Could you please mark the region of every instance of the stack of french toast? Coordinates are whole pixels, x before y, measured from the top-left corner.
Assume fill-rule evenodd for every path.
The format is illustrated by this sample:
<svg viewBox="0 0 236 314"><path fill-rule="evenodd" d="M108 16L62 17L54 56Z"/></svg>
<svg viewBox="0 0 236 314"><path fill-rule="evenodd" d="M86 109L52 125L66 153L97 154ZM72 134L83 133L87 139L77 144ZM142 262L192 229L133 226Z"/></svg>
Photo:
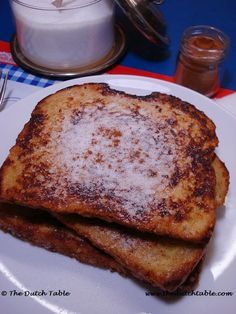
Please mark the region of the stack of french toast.
<svg viewBox="0 0 236 314"><path fill-rule="evenodd" d="M216 210L224 203L229 183L229 174L223 162L216 156L215 149L218 144L214 123L203 113L190 104L172 96L156 92L146 96L137 96L114 90L104 83L88 83L63 89L45 98L37 104L28 123L24 126L0 171L0 228L4 231L38 246L75 258L81 262L108 269L136 279L169 292L190 287L196 282L199 272L199 266L205 254L216 223Z"/></svg>

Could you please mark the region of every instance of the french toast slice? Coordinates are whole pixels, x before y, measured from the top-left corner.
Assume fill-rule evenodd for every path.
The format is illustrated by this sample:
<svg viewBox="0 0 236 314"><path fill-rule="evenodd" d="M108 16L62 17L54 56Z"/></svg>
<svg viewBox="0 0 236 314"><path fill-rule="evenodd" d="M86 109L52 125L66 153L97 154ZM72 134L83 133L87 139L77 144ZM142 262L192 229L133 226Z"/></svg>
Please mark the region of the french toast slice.
<svg viewBox="0 0 236 314"><path fill-rule="evenodd" d="M31 119L25 126L0 171L0 201L11 202L31 207L43 208L55 213L74 213L89 217L95 217L111 222L115 222L130 228L193 242L208 242L215 224L215 176L211 164L218 141L215 132L215 125L206 115L191 105L175 97L155 92L146 96L137 96L110 89L108 84L90 83L66 88L40 101L32 113Z"/></svg>
<svg viewBox="0 0 236 314"><path fill-rule="evenodd" d="M72 214L68 215L56 214L56 217L63 223L91 242L95 246L99 248L114 258L119 263L129 270L133 276L146 282L163 290L172 291L176 290L186 279L201 259L205 251L205 245L201 244L194 244L173 239L163 238L157 238L159 236L140 233L134 230L127 230L127 228L115 225L108 225L104 222L82 217Z"/></svg>
<svg viewBox="0 0 236 314"><path fill-rule="evenodd" d="M217 208L223 205L225 201L226 196L228 191L229 186L229 182L230 178L229 173L225 165L219 158L216 154L215 157L212 162L212 166L215 172L216 178L216 191L215 196L216 206Z"/></svg>
<svg viewBox="0 0 236 314"><path fill-rule="evenodd" d="M59 253L75 259L82 263L117 272L123 276L133 278L132 274L110 256L95 247L88 241L81 237L73 231L62 224L48 213L37 209L33 209L10 204L0 203L0 229L5 232L10 234L20 239L50 251ZM200 268L202 263L200 262L184 283L179 288L182 292L192 290L197 283L199 278ZM146 287L152 290L152 287Z"/></svg>
<svg viewBox="0 0 236 314"><path fill-rule="evenodd" d="M55 252L74 258L83 263L118 272L124 275L128 274L126 270L112 258L92 245L88 241L81 237L72 230L69 229L45 211L19 206L12 204L0 203L0 229L5 232L9 233L18 238L37 246L42 247L50 251Z"/></svg>
<svg viewBox="0 0 236 314"><path fill-rule="evenodd" d="M86 238L94 245L113 257L117 261L131 272L134 276L150 283L154 286L157 286L163 290L172 291L176 290L187 278L202 257L206 249L206 245L199 245L168 238L161 238L148 234L144 234L122 228L116 225L109 225L101 221L95 221L91 219L80 217L77 215L62 215L55 215L60 221L70 228L74 230L80 235ZM216 207L221 206L224 202L228 187L229 180L228 177L228 172L223 162L221 162L217 156L211 165L216 173L217 182L216 187Z"/></svg>

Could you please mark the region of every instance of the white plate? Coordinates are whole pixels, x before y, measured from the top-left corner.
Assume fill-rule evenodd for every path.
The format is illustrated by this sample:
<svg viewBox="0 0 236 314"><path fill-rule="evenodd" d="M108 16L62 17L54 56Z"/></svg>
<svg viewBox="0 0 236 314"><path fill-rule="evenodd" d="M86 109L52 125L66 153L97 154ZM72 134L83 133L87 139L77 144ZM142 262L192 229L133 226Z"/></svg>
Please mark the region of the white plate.
<svg viewBox="0 0 236 314"><path fill-rule="evenodd" d="M236 296L236 282L235 278L236 268L236 212L235 208L236 192L236 147L235 143L236 129L236 120L211 100L197 93L177 85L154 79L133 76L111 75L103 75L67 81L42 90L20 101L0 114L0 129L1 139L0 164L4 161L19 132L30 116L32 110L39 100L52 93L64 87L87 82L106 82L113 88L140 95L148 94L153 91L159 91L174 95L193 104L208 115L215 122L220 143L217 153L226 164L230 174L230 188L225 207L219 210L218 220L214 236L209 247L198 287L198 294L206 294L202 296L186 296L172 299L163 297L147 296L145 288L129 279L107 271L80 264L74 260L33 246L0 232L0 312L5 314L24 313L44 314L48 313L67 314L75 313L88 314L104 314L163 313L220 313L224 311L228 314L235 312ZM25 291L52 291L65 290L71 294L68 296L44 296L40 297L18 296L9 296L14 289L18 292ZM225 294L232 291L233 296L207 296L207 293ZM6 291L8 296L1 296L1 291Z"/></svg>

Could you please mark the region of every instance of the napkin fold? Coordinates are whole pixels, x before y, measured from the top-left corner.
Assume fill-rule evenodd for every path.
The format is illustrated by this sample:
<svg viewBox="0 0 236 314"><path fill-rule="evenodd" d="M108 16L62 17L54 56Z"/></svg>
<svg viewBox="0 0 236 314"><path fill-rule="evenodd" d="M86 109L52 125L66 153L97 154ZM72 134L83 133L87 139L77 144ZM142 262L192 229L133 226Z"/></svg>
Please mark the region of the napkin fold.
<svg viewBox="0 0 236 314"><path fill-rule="evenodd" d="M10 107L16 102L24 98L40 89L41 89L41 87L35 86L17 82L10 80L8 80L5 94L4 101L4 107L3 111L8 109Z"/></svg>

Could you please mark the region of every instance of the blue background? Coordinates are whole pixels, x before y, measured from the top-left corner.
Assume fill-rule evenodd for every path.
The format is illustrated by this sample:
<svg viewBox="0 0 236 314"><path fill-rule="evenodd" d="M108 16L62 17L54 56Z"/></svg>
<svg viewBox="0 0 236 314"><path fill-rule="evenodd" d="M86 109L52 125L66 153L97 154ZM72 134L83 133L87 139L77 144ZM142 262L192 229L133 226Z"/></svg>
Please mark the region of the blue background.
<svg viewBox="0 0 236 314"><path fill-rule="evenodd" d="M225 32L231 39L231 46L225 64L225 73L222 84L222 87L236 90L236 59L235 55L236 51L236 0L196 0L192 1L186 0L167 0L159 7L164 16L167 26L167 32L171 40L171 44L167 50L163 51L159 47L152 45L147 41L136 31L128 20L121 11L117 8L117 20L125 26L128 43L128 50L125 56L120 62L123 65L158 73L172 76L174 74L176 59L178 52L180 39L183 32L189 26L194 25L207 24L218 28ZM10 41L12 35L15 31L15 27L12 18L8 0L0 0L0 40Z"/></svg>

